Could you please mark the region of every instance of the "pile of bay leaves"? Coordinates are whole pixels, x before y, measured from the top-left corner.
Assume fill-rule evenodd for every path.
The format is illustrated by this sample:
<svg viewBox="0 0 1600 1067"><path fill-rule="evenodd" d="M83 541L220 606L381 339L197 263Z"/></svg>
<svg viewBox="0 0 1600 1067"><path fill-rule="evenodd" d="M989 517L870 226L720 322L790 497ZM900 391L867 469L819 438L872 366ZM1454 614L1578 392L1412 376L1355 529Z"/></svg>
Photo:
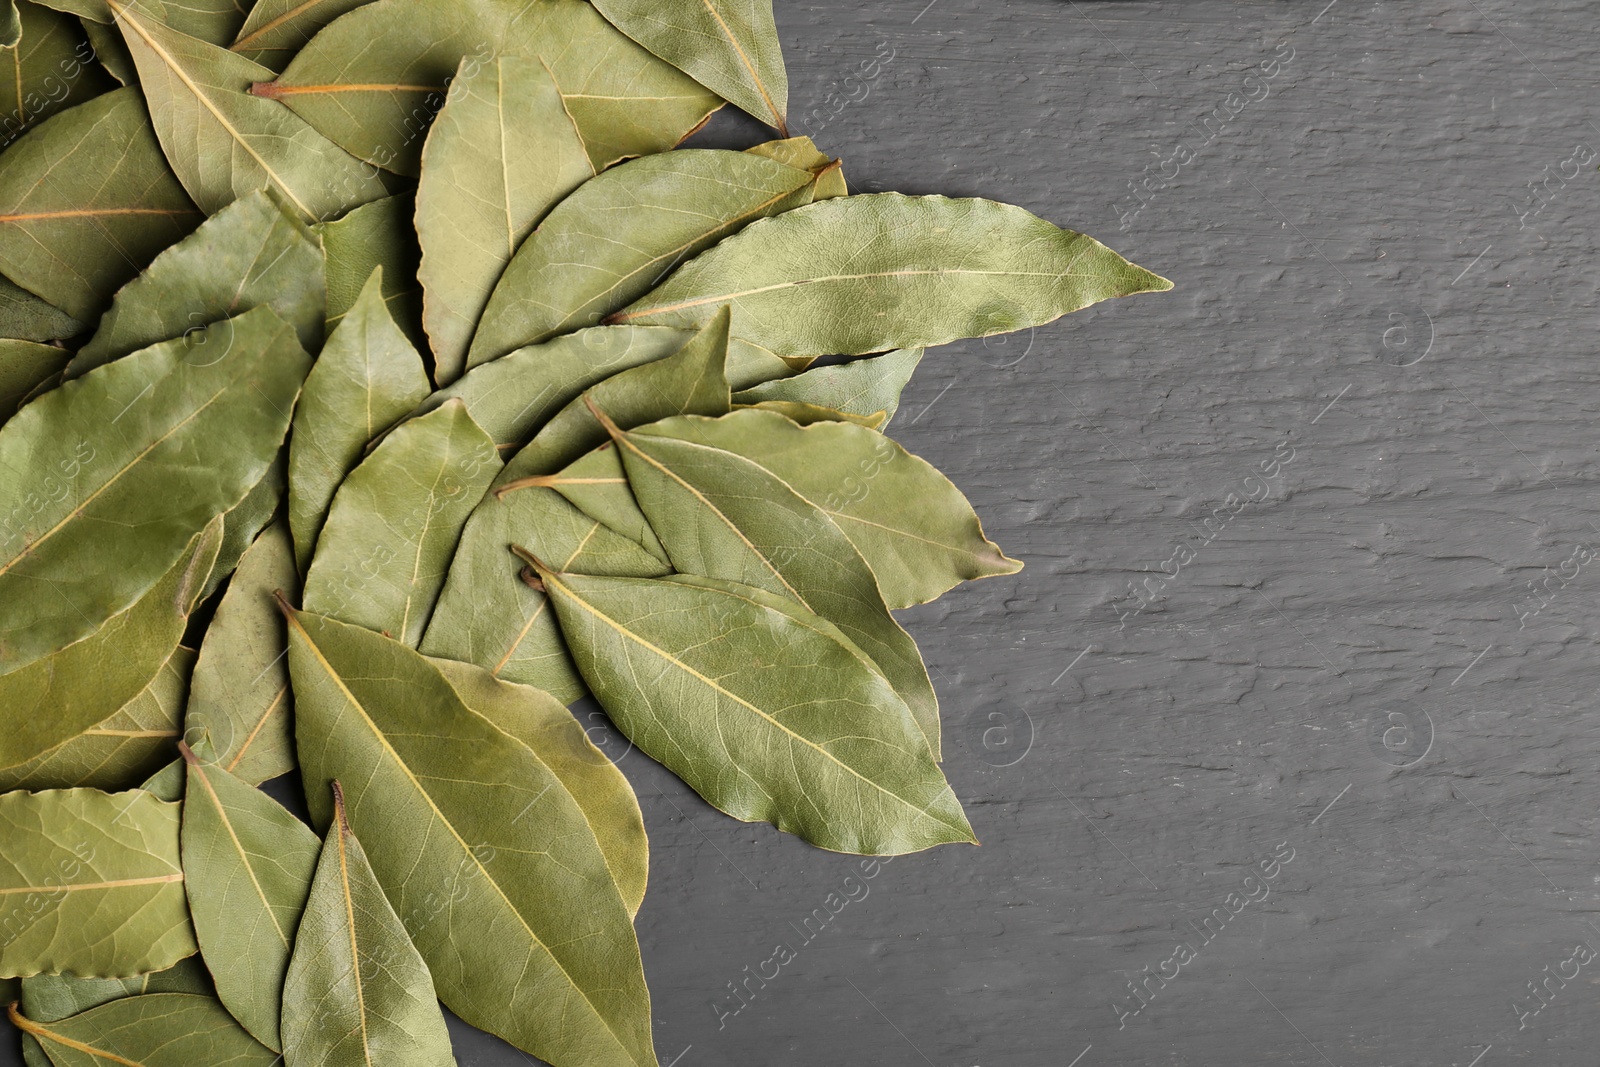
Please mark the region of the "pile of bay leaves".
<svg viewBox="0 0 1600 1067"><path fill-rule="evenodd" d="M849 195L840 164L785 128L786 80L769 3L749 0L74 0L0 0L0 137L0 942L0 990L32 1067L452 1064L440 1005L554 1065L654 1065L649 1000L633 919L646 889L647 841L635 794L567 706L591 693L623 734L721 810L837 851L892 855L975 837L940 768L940 713L917 647L891 615L971 579L1015 572L952 483L882 433L925 346L1030 327L1107 298L1170 288L1093 240L1001 203L931 196ZM783 135L746 151L674 149L727 102ZM297 770L310 825L257 786Z"/></svg>

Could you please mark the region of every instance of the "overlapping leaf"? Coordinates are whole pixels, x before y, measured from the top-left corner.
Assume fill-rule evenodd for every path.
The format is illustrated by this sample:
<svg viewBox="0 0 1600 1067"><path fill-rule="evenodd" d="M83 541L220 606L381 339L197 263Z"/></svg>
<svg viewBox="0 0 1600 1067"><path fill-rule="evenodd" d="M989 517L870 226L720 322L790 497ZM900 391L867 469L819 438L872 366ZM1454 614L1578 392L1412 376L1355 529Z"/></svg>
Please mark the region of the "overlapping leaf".
<svg viewBox="0 0 1600 1067"><path fill-rule="evenodd" d="M211 979L197 956L192 956L165 970L126 979L99 979L43 974L21 980L20 1014L31 1022L48 1024L58 1022L112 1001L145 994L162 993L190 993L209 996L213 993ZM24 1061L29 1067L52 1067L52 1062L34 1037L25 1032L21 1035ZM0 996L7 1003L17 1000Z"/></svg>
<svg viewBox="0 0 1600 1067"><path fill-rule="evenodd" d="M314 812L333 778L345 783L350 823L369 851L376 875L430 969L441 999L467 1022L493 1032L548 1062L654 1067L648 995L628 910L582 809L550 768L528 747L474 709L426 658L383 636L307 613L295 613L290 620L290 660L297 696L303 773Z"/></svg>
<svg viewBox="0 0 1600 1067"><path fill-rule="evenodd" d="M774 21L772 0L594 0L597 8L616 26L657 55L671 63L746 112L786 133L787 77Z"/></svg>
<svg viewBox="0 0 1600 1067"><path fill-rule="evenodd" d="M48 6L77 14L87 21L110 25L116 21L121 7L130 6L142 14L178 32L215 45L224 45L231 41L242 26L249 4L238 0L130 0L124 5L117 0L38 0Z"/></svg>
<svg viewBox="0 0 1600 1067"><path fill-rule="evenodd" d="M185 902L179 855L179 808L140 790L111 795L92 788L0 794L0 824L8 847L0 864L0 928L7 930L7 940L0 944L0 975L24 977L42 972L94 977L127 977L168 968L197 949Z"/></svg>
<svg viewBox="0 0 1600 1067"><path fill-rule="evenodd" d="M266 472L288 427L288 415L310 363L291 331L269 308L259 308L185 338L164 343L98 369L28 405L0 429L0 495L11 502L0 537L0 666L9 672L84 637L137 600L177 559L186 545L212 518L236 505ZM46 584L56 595L35 595Z"/></svg>
<svg viewBox="0 0 1600 1067"><path fill-rule="evenodd" d="M653 580L577 576L539 571L585 680L630 741L671 769L719 809L746 821L766 821L824 848L884 855L912 851L947 842L973 841L972 831L909 710L861 651L835 628L792 601L731 583L681 577Z"/></svg>
<svg viewBox="0 0 1600 1067"><path fill-rule="evenodd" d="M424 290L424 320L436 362L435 377L443 385L457 380L466 367L468 348L491 291L519 246L552 206L595 173L584 146L549 70L540 59L514 56L464 61L425 143L417 200L416 228L422 251L419 277Z"/></svg>
<svg viewBox="0 0 1600 1067"><path fill-rule="evenodd" d="M84 320L102 312L117 288L140 272L157 253L192 230L202 217L164 162L137 89L110 92L64 112L26 134L0 156L0 270L43 299Z"/></svg>
<svg viewBox="0 0 1600 1067"><path fill-rule="evenodd" d="M901 393L924 354L922 349L912 348L888 353L871 358L813 368L792 377L761 383L734 394L735 404L751 405L773 401L798 402L818 405L848 414L867 416L883 413L886 423L897 411Z"/></svg>
<svg viewBox="0 0 1600 1067"><path fill-rule="evenodd" d="M40 342L72 337L84 331L86 325L7 279L0 276L0 337Z"/></svg>
<svg viewBox="0 0 1600 1067"><path fill-rule="evenodd" d="M753 221L811 203L831 163L802 169L758 154L711 150L683 150L646 156L609 169L560 203L511 261L489 301L473 343L469 363L476 365L556 335L592 325L645 295L671 270Z"/></svg>
<svg viewBox="0 0 1600 1067"><path fill-rule="evenodd" d="M252 7L237 39L229 48L273 70L280 70L318 31L341 15L372 0L258 0Z"/></svg>
<svg viewBox="0 0 1600 1067"><path fill-rule="evenodd" d="M266 794L214 764L203 763L185 746L183 750L188 769L181 838L184 877L197 940L223 1005L260 1043L280 1050L280 1006L296 928L309 893L319 844L308 828Z"/></svg>
<svg viewBox="0 0 1600 1067"><path fill-rule="evenodd" d="M299 583L289 533L281 521L268 526L243 557L206 632L194 670L184 732L196 751L228 772L253 785L289 772L294 764L290 716L292 700L285 656L287 636L273 597L276 592L294 593Z"/></svg>
<svg viewBox="0 0 1600 1067"><path fill-rule="evenodd" d="M313 38L277 80L254 90L285 102L329 138L362 159L400 173L417 174L424 130L443 99L447 80L469 55L483 61L490 55L539 56L547 62L597 171L622 158L667 150L700 125L721 103L715 96L611 27L585 0L375 0L338 19Z"/></svg>
<svg viewBox="0 0 1600 1067"><path fill-rule="evenodd" d="M318 861L284 985L282 1033L287 1064L328 1067L455 1067L449 1036L434 993L431 975L382 889L360 843L352 831L335 782L335 813Z"/></svg>
<svg viewBox="0 0 1600 1067"><path fill-rule="evenodd" d="M307 220L324 219L350 207L383 197L388 191L376 172L326 139L290 111L244 91L251 83L270 78L273 72L239 55L166 26L141 8L131 7L119 0L105 0L118 22L136 64L157 135L176 174L194 201L210 214L252 191L274 187Z"/></svg>
<svg viewBox="0 0 1600 1067"><path fill-rule="evenodd" d="M75 19L29 0L9 0L3 5L5 26L0 26L0 147L8 146L23 131L60 110L96 96L111 87L110 78L93 66L94 54Z"/></svg>
<svg viewBox="0 0 1600 1067"><path fill-rule="evenodd" d="M375 270L382 268L383 294L391 316L417 347L427 347L421 320L421 288L417 276L421 256L411 221L414 215L414 194L407 193L360 205L336 221L317 224L325 255L328 329L333 329L356 301Z"/></svg>
<svg viewBox="0 0 1600 1067"><path fill-rule="evenodd" d="M27 1019L12 1009L11 1021L47 1049L56 1067L105 1067L108 1063L141 1067L194 1067L200 1063L220 1067L272 1067L279 1057L252 1039L214 998L185 993L158 993L119 999L56 1023L41 1023Z"/></svg>
<svg viewBox="0 0 1600 1067"><path fill-rule="evenodd" d="M42 385L61 373L71 356L60 347L19 340L0 340L0 424L9 418L26 398Z"/></svg>
<svg viewBox="0 0 1600 1067"><path fill-rule="evenodd" d="M725 306L734 308L733 332L787 357L868 353L993 335L1035 326L1106 299L1169 289L1172 283L1131 264L1092 238L1054 226L1022 209L985 200L880 193L831 199L757 222L683 266L656 289L606 321L686 327L706 321Z"/></svg>

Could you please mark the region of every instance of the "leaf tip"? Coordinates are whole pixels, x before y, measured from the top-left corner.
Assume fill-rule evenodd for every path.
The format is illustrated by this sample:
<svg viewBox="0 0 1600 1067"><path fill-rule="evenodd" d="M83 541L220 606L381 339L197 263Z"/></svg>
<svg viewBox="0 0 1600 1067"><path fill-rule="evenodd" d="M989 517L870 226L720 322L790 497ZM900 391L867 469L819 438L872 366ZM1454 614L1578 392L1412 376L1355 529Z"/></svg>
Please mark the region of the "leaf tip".
<svg viewBox="0 0 1600 1067"><path fill-rule="evenodd" d="M345 799L341 783L335 779L330 782L333 799L336 821L342 836L351 837L352 833L348 819Z"/></svg>
<svg viewBox="0 0 1600 1067"><path fill-rule="evenodd" d="M621 438L622 432L619 428L598 406L589 393L583 393L582 398L585 405L594 417L606 431L611 438L615 440Z"/></svg>

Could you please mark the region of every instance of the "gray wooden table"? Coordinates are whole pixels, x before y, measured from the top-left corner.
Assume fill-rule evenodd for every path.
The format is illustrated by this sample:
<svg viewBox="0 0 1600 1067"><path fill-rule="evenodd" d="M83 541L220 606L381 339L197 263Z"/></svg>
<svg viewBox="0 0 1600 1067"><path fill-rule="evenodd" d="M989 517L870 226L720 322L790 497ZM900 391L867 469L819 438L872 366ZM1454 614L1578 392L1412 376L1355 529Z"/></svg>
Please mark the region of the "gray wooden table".
<svg viewBox="0 0 1600 1067"><path fill-rule="evenodd" d="M889 1067L1589 1065L1600 1029L1600 830L1594 551L1597 260L1596 2L893 0L880 4L779 0L797 127L843 158L856 189L994 196L1091 234L1178 283L1174 293L1110 304L1027 334L930 352L892 431L963 486L997 539L1027 570L960 589L905 618L929 660L947 719L946 768L983 842L871 866L721 816L641 754L611 745L641 795L654 856L639 928L663 1067L879 1064ZM527 1057L458 1026L462 1067L523 1064ZM701 139L750 144L759 131L724 117Z"/></svg>

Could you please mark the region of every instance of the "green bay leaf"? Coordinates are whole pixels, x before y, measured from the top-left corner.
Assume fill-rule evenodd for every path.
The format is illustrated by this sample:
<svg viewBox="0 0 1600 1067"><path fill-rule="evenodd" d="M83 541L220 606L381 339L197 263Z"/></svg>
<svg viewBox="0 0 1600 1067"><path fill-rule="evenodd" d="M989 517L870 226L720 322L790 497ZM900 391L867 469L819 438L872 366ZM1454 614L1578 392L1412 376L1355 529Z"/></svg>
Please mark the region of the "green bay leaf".
<svg viewBox="0 0 1600 1067"><path fill-rule="evenodd" d="M305 581L306 609L389 634L413 647L419 642L438 597L463 528L501 464L492 440L474 423L461 402L453 400L425 416L403 424L381 442L343 482L333 500Z"/></svg>
<svg viewBox="0 0 1600 1067"><path fill-rule="evenodd" d="M104 621L127 608L170 568L196 533L245 497L274 461L309 361L290 328L268 308L258 308L185 338L160 344L97 369L31 403L0 428L0 495L11 501L0 535L0 666L11 671L91 634ZM34 595L46 583L56 595Z"/></svg>
<svg viewBox="0 0 1600 1067"><path fill-rule="evenodd" d="M419 276L424 292L424 318L436 364L434 377L442 385L456 380L466 368L468 348L490 294L519 246L554 204L595 174L582 141L548 68L537 58L503 56L480 61L470 57L464 61L426 140L417 195L416 229L422 252Z"/></svg>
<svg viewBox="0 0 1600 1067"><path fill-rule="evenodd" d="M189 233L203 218L165 163L137 88L114 91L64 111L26 134L0 156L0 267L13 281L78 318L90 321L103 311L117 288L136 276L163 249Z"/></svg>
<svg viewBox="0 0 1600 1067"><path fill-rule="evenodd" d="M277 72L320 30L340 16L372 0L256 0L230 49Z"/></svg>
<svg viewBox="0 0 1600 1067"><path fill-rule="evenodd" d="M583 676L614 722L642 751L663 763L720 810L746 821L765 821L828 850L894 855L975 838L956 798L940 772L912 714L869 660L834 627L792 601L733 583L683 577L649 580L561 574L539 570Z"/></svg>
<svg viewBox="0 0 1600 1067"><path fill-rule="evenodd" d="M337 220L316 225L324 249L327 292L327 325L331 331L354 305L374 270L382 269L384 297L391 316L418 349L427 348L421 317L421 288L417 276L421 256L414 230L415 198L410 192L360 205Z"/></svg>
<svg viewBox="0 0 1600 1067"><path fill-rule="evenodd" d="M687 327L706 321L724 307L734 308L733 332L786 357L862 354L999 334L1035 326L1109 298L1169 290L1172 283L1132 264L1090 237L1057 227L1020 208L984 200L882 193L829 199L754 224L687 263L661 285L606 321Z"/></svg>
<svg viewBox="0 0 1600 1067"><path fill-rule="evenodd" d="M381 887L362 846L351 829L335 782L335 815L317 862L309 896L295 936L295 944L284 985L282 1033L286 1063L326 1067L455 1067L449 1035L434 992L432 977Z"/></svg>
<svg viewBox="0 0 1600 1067"><path fill-rule="evenodd" d="M184 881L200 951L214 980L220 1000L247 1031L274 1051L281 1049L279 1021L284 979L293 949L294 933L307 899L319 850L315 835L270 796L216 765L203 763L184 745L187 779L181 838Z"/></svg>
<svg viewBox="0 0 1600 1067"><path fill-rule="evenodd" d="M611 27L586 0L375 0L334 21L309 42L276 81L254 87L256 94L280 99L337 144L370 163L404 174L417 175L424 131L443 99L448 80L468 56L485 62L489 55L542 57L549 66L597 171L623 158L668 150L699 126L721 103L715 96Z"/></svg>
<svg viewBox="0 0 1600 1067"><path fill-rule="evenodd" d="M175 30L118 0L107 0L133 56L158 137L175 172L194 201L210 215L248 192L274 187L307 220L325 219L356 205L384 197L389 192L377 173L319 134L290 110L246 92L248 85L272 77L272 71L222 47Z"/></svg>
<svg viewBox="0 0 1600 1067"><path fill-rule="evenodd" d="M422 358L391 317L383 293L383 267L377 267L360 296L335 328L307 379L296 413L290 451L289 525L294 535L296 561L302 574L309 568L317 539L338 487L359 463L368 444L428 396L429 384Z"/></svg>
<svg viewBox="0 0 1600 1067"><path fill-rule="evenodd" d="M91 65L95 56L76 19L29 0L7 0L3 7L6 17L0 41L0 147L8 145L24 130L57 112L106 92L113 85L104 73Z"/></svg>
<svg viewBox="0 0 1600 1067"><path fill-rule="evenodd" d="M196 661L184 725L185 734L197 753L253 786L291 771L295 763L290 717L292 702L285 654L287 646L284 625L273 598L276 591L295 595L299 582L290 537L281 520L268 526L245 554L208 627Z"/></svg>
<svg viewBox="0 0 1600 1067"><path fill-rule="evenodd" d="M585 455L554 475L526 479L526 486L548 488L559 493L576 507L611 530L636 543L664 563L670 563L667 554L638 504L629 485L619 450L608 443Z"/></svg>
<svg viewBox="0 0 1600 1067"><path fill-rule="evenodd" d="M39 386L60 374L72 356L65 349L55 346L20 340L0 340L0 424L7 420Z"/></svg>
<svg viewBox="0 0 1600 1067"><path fill-rule="evenodd" d="M814 169L798 168L760 155L718 150L682 150L645 156L608 169L559 204L517 252L490 297L468 361L474 367L520 347L597 323L645 295L675 268L751 222L810 203L829 161Z"/></svg>
<svg viewBox="0 0 1600 1067"><path fill-rule="evenodd" d="M324 301L320 254L308 228L269 193L254 193L235 202L206 220L196 231L156 256L147 269L119 291L89 342L78 353L68 371L73 377L152 344L174 339L256 307L268 306L295 328L303 348L314 352L323 340Z"/></svg>
<svg viewBox="0 0 1600 1067"><path fill-rule="evenodd" d="M116 714L154 681L178 647L188 619L215 564L222 538L223 520L219 517L197 536L168 572L127 610L114 616L87 638L0 677L0 704L10 716L10 728L0 735L0 767L10 769L39 758Z"/></svg>
<svg viewBox="0 0 1600 1067"><path fill-rule="evenodd" d="M5 826L6 862L0 865L0 927L8 935L0 947L0 975L24 977L44 972L117 979L165 969L197 950L188 914L179 859L179 807L139 790L111 795L92 788L0 794L0 826Z"/></svg>
<svg viewBox="0 0 1600 1067"><path fill-rule="evenodd" d="M0 771L0 792L18 789L39 790L84 787L118 791L136 787L171 760L181 729L195 653L179 646L144 690L110 717L26 763Z"/></svg>
<svg viewBox="0 0 1600 1067"><path fill-rule="evenodd" d="M867 416L883 413L885 426L897 410L902 392L924 353L920 348L900 350L871 358L813 368L791 377L761 383L734 394L734 404L754 405L774 401L798 402L817 405L848 414Z"/></svg>
<svg viewBox="0 0 1600 1067"><path fill-rule="evenodd" d="M106 1067L111 1064L145 1067L194 1067L203 1063L233 1067L270 1067L281 1058L252 1039L214 998L185 993L157 993L116 1000L59 1022L43 1023L26 1019L13 1009L11 1021L48 1050L55 1067Z"/></svg>
<svg viewBox="0 0 1600 1067"><path fill-rule="evenodd" d="M281 448L267 472L238 505L225 513L222 543L216 566L207 582L204 595L208 599L236 569L246 553L265 527L274 519L287 492L287 448Z"/></svg>
<svg viewBox="0 0 1600 1067"><path fill-rule="evenodd" d="M741 109L787 135L788 79L773 16L772 0L595 0L595 6L623 32Z"/></svg>
<svg viewBox="0 0 1600 1067"><path fill-rule="evenodd" d="M848 190L842 166L820 150L808 136L796 136L768 142L745 149L747 153L766 156L790 166L819 172L819 179L814 199L819 200L848 195Z"/></svg>
<svg viewBox="0 0 1600 1067"><path fill-rule="evenodd" d="M19 286L7 278L0 276L0 337L41 342L73 337L88 329L85 324Z"/></svg>
<svg viewBox="0 0 1600 1067"><path fill-rule="evenodd" d="M531 749L472 707L427 658L375 632L301 611L290 615L290 663L297 698L301 763L313 812L326 808L330 781L344 782L350 823L366 847L378 879L432 973L440 998L463 1019L552 1064L653 1065L648 995L628 910L583 811L554 772Z"/></svg>
<svg viewBox="0 0 1600 1067"><path fill-rule="evenodd" d="M249 4L240 0L128 0L127 4L115 0L35 0L57 9L75 14L86 20L106 24L117 23L120 11L131 5L140 14L177 32L217 45L225 45L235 37L246 16Z"/></svg>

